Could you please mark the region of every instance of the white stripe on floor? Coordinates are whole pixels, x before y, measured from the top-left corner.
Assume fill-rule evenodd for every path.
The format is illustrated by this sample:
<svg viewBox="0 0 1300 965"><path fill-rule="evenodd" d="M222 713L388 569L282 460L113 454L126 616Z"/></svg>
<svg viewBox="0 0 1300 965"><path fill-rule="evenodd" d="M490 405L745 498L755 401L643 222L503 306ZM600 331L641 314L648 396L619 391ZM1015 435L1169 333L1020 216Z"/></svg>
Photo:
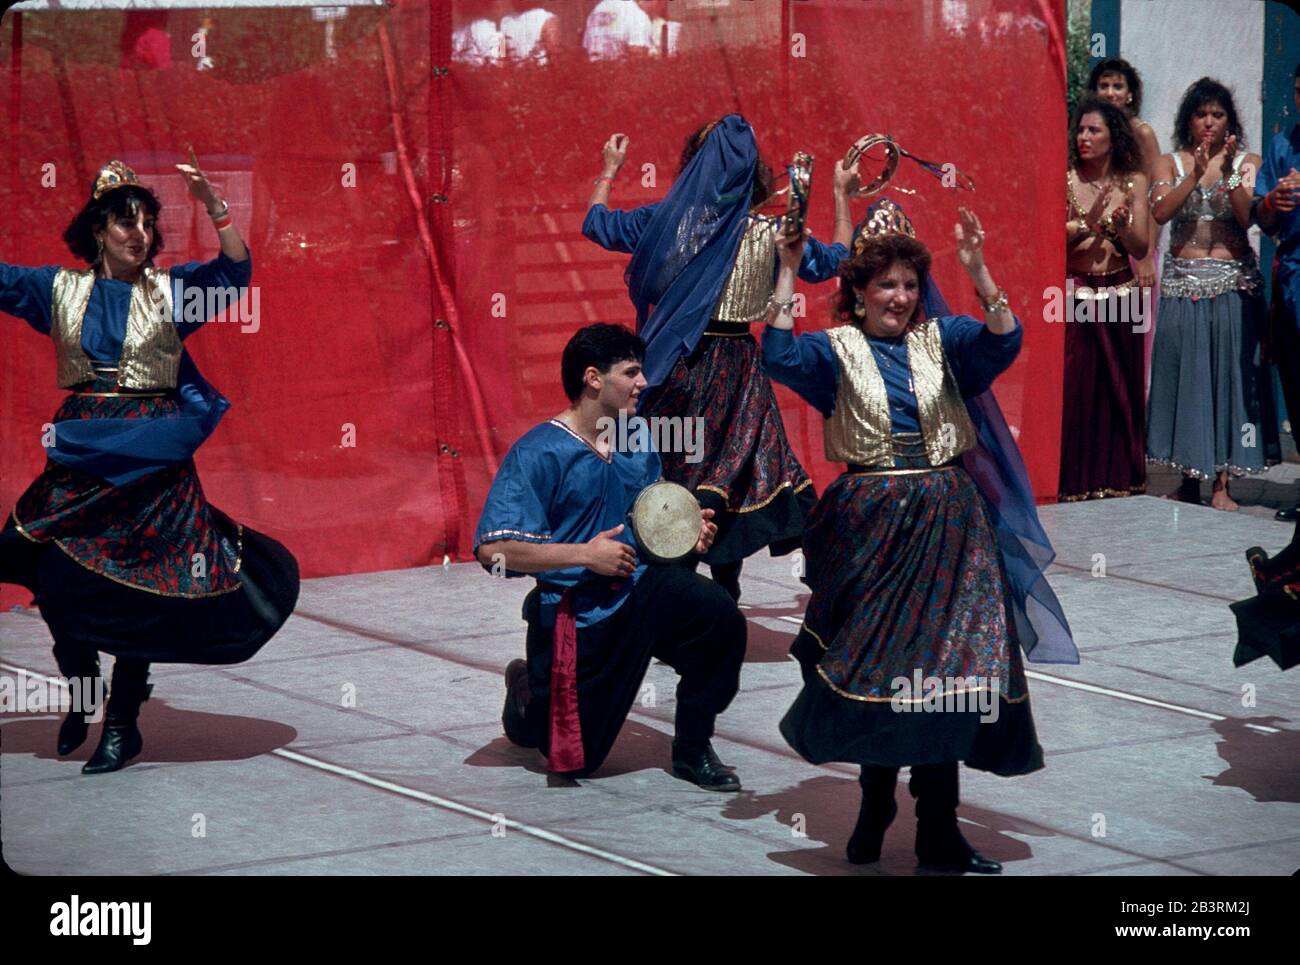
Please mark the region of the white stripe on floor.
<svg viewBox="0 0 1300 965"><path fill-rule="evenodd" d="M494 826L509 828L546 842L636 871L655 876L677 876L674 872L573 840L553 832L448 799L411 788L350 768L343 767L294 751L278 748L269 753L299 764L457 813L474 818ZM52 677L0 661L0 668L67 688L64 678Z"/></svg>
<svg viewBox="0 0 1300 965"><path fill-rule="evenodd" d="M1228 720L1225 716L1185 706L1157 700L1113 689L1057 677L1040 672L1026 669L1026 677L1090 693L1112 697L1214 721ZM1246 724L1245 727L1254 731L1267 734L1280 733L1279 729L1257 724ZM802 626L803 617L787 616L779 616L777 619Z"/></svg>

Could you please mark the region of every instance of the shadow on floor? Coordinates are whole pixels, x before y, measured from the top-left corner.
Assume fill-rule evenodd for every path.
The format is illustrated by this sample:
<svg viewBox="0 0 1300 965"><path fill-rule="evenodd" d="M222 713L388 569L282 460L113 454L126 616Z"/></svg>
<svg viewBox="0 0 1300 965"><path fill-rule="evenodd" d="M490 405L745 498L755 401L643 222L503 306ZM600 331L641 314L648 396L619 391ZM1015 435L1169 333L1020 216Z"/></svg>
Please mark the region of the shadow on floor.
<svg viewBox="0 0 1300 965"><path fill-rule="evenodd" d="M143 752L130 763L179 763L244 760L260 756L287 745L298 737L297 729L279 722L243 716L187 711L172 707L162 700L155 698L144 703L138 724L144 740ZM66 760L84 762L93 752L100 738L102 723L91 723L85 743L64 759L56 754L57 734L63 715L50 714L39 718L28 717L3 723L3 749L5 753L28 753L41 760Z"/></svg>
<svg viewBox="0 0 1300 965"><path fill-rule="evenodd" d="M1236 787L1247 791L1259 802L1281 802L1300 803L1300 734L1294 730L1282 730L1274 734L1264 734L1248 729L1247 724L1274 726L1287 722L1280 718L1270 716L1258 718L1232 718L1217 722L1212 726L1222 739L1216 746L1217 753L1229 766L1216 776L1205 775L1216 786Z"/></svg>
<svg viewBox="0 0 1300 965"><path fill-rule="evenodd" d="M844 849L856 822L860 798L859 784L855 779L820 776L770 795L744 791L730 799L720 816L734 820L758 820L770 817L790 832L793 843L796 829L802 830L807 839L824 843L824 847L814 849L803 847L768 853L770 861L813 875L928 875L917 866L913 850L915 831L912 800L906 788L907 771L902 772L896 794L900 812L886 834L880 862L856 867L845 860ZM1004 864L1028 859L1033 856L1029 845L1002 832L1042 835L1041 829L984 809L963 804L958 810L962 833L976 850Z"/></svg>

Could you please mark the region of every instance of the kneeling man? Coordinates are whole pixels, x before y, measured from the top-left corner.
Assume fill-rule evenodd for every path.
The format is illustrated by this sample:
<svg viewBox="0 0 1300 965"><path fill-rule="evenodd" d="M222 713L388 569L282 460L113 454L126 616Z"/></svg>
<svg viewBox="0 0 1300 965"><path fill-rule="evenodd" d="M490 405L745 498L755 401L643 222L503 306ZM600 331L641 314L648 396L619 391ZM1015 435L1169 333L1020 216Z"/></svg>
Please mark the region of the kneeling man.
<svg viewBox="0 0 1300 965"><path fill-rule="evenodd" d="M635 539L625 520L640 490L661 478L660 458L646 442L623 452L608 427L632 416L645 381L640 368L645 346L637 336L619 326L598 323L579 330L564 349L561 381L571 405L556 417L531 429L513 445L496 475L475 534L475 556L494 575L535 576L538 585L526 598L527 661L514 660L506 670L505 731L513 743L542 749L553 772L582 776L595 772L608 754L637 694L652 657L661 660L679 672L672 773L709 790L737 791L741 784L731 769L722 765L710 745L715 719L737 693L746 642L746 622L727 592L686 565L659 565L639 559ZM707 509L696 553L706 553L717 530Z"/></svg>

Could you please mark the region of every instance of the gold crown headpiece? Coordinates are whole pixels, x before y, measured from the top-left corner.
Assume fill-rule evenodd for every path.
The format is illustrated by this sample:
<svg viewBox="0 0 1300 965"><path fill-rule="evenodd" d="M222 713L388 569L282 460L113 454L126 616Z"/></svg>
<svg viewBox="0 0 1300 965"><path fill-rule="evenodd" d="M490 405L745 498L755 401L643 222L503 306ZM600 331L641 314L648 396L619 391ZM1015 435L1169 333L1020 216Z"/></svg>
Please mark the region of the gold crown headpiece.
<svg viewBox="0 0 1300 965"><path fill-rule="evenodd" d="M917 237L914 226L903 211L892 200L885 198L873 205L867 217L857 229L853 245L854 256L861 255L870 239L891 235L904 235L911 238Z"/></svg>
<svg viewBox="0 0 1300 965"><path fill-rule="evenodd" d="M92 195L93 199L98 200L106 193L114 189L130 185L142 186L140 181L135 172L123 162L116 160L108 162L98 173L94 185Z"/></svg>

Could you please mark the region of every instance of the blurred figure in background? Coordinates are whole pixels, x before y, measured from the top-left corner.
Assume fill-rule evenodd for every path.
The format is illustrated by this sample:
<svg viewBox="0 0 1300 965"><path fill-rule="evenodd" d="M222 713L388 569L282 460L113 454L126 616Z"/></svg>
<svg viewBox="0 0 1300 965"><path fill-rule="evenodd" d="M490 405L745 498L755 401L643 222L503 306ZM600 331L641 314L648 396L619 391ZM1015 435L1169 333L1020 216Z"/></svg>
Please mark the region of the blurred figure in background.
<svg viewBox="0 0 1300 965"><path fill-rule="evenodd" d="M600 0L588 16L582 44L591 60L615 59L629 55L647 55L656 51L657 43L652 19L645 9L646 3L635 0Z"/></svg>
<svg viewBox="0 0 1300 965"><path fill-rule="evenodd" d="M1128 61L1118 58L1107 58L1097 63L1088 80L1088 89L1121 110L1129 120L1133 134L1142 154L1141 170L1150 184L1155 163L1160 154L1157 137L1152 126L1140 118L1142 99L1142 83L1138 72ZM1156 249L1160 226L1150 219L1148 252L1144 257L1134 260L1133 268L1138 287L1151 289L1156 283Z"/></svg>
<svg viewBox="0 0 1300 965"><path fill-rule="evenodd" d="M1300 444L1300 216L1297 212L1300 196L1300 129L1299 122L1289 132L1276 134L1267 151L1255 183L1252 215L1261 229L1277 240L1266 350L1268 355L1277 365L1282 385L1293 438ZM1277 511L1276 519L1300 522L1300 503ZM1296 65L1294 76L1294 97L1296 109L1300 114L1300 64Z"/></svg>
<svg viewBox="0 0 1300 965"><path fill-rule="evenodd" d="M561 39L558 16L539 6L535 6L528 0L513 0L511 5L514 12L501 18L500 29L506 60L532 62L541 65L547 64L561 48Z"/></svg>
<svg viewBox="0 0 1300 965"><path fill-rule="evenodd" d="M500 16L504 11L501 0L491 0L486 4L481 4L484 15L464 22L452 31L452 62L475 66L482 66L500 63L504 55L505 43L499 23Z"/></svg>

